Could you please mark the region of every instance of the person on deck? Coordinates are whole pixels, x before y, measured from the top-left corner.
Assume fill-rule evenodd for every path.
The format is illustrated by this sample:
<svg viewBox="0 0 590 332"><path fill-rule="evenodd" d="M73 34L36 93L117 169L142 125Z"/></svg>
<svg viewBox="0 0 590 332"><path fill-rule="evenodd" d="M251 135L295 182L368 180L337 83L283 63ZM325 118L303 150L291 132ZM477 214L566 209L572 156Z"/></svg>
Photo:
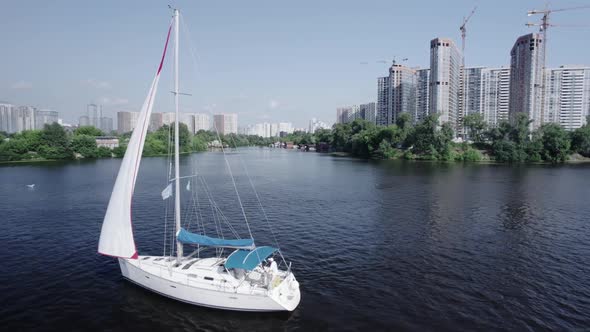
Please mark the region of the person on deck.
<svg viewBox="0 0 590 332"><path fill-rule="evenodd" d="M278 271L278 267L277 264L272 257L267 260L270 262L269 273L270 271L271 275L275 275Z"/></svg>

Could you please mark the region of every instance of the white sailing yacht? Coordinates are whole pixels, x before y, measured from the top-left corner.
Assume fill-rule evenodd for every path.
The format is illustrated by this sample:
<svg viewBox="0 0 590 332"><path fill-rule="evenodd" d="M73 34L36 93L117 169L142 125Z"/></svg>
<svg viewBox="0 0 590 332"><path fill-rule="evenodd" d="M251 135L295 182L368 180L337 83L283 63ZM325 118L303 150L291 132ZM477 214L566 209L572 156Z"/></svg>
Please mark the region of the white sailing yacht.
<svg viewBox="0 0 590 332"><path fill-rule="evenodd" d="M290 264L279 267L273 262L266 266L271 261L274 254L280 253L279 249L268 246L256 246L253 238L243 239L228 239L211 237L191 232L181 227L179 152L179 130L174 130L174 178L169 182L174 184L176 252L176 256L139 256L136 248L132 224L131 203L150 117L171 33L174 29L174 88L176 117L175 128L179 128L179 82L178 77L179 11L175 9L172 21L169 28L163 53L159 66L141 110L119 170L103 223L98 246L98 253L117 258L123 277L136 284L149 290L167 297L191 304L221 309L244 311L293 311L300 302L299 284L292 273ZM218 248L217 252L232 251L230 255L201 258L199 252L204 248ZM186 257L183 253L183 245L197 246L197 250Z"/></svg>

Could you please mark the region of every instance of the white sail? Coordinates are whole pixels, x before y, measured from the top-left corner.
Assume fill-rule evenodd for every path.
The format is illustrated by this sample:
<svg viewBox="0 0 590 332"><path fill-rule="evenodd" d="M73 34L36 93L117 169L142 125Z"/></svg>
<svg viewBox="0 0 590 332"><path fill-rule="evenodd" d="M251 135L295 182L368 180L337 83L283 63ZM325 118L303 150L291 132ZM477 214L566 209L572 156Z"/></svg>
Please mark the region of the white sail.
<svg viewBox="0 0 590 332"><path fill-rule="evenodd" d="M137 252L133 235L131 216L131 209L132 197L140 163L146 135L148 130L149 122L155 97L157 91L160 74L165 56L171 29L170 25L164 50L157 73L154 78L147 96L141 109L137 122L130 139L117 176L103 223L99 241L98 252L104 255L125 258L137 258Z"/></svg>

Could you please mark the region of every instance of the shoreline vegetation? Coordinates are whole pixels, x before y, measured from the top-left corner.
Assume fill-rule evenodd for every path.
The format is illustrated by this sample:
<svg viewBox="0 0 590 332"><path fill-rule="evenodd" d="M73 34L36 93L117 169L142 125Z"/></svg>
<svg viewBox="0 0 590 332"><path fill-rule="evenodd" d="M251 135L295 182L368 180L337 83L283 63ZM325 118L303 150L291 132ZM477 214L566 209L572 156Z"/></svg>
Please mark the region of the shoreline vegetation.
<svg viewBox="0 0 590 332"><path fill-rule="evenodd" d="M512 123L502 122L496 127L488 127L481 114L469 114L463 120L465 134L469 139L464 142L455 142L453 128L448 122L440 125L436 114L430 115L413 126L411 115L401 112L392 126L377 126L365 120L355 120L350 123L334 125L332 129L321 129L312 134L296 132L281 140L292 142L296 145L315 145L318 151L329 152L336 156L349 156L370 159L396 159L450 162L528 163L560 163L569 162L573 163L590 162L590 124L569 132L557 124L551 123L543 125L538 130L530 131L532 121L524 114L518 114Z"/></svg>
<svg viewBox="0 0 590 332"><path fill-rule="evenodd" d="M516 116L513 123L502 122L496 127L488 127L480 114L469 114L463 120L467 142L456 142L452 126L448 123L439 124L437 115L430 115L413 126L410 114L404 113L398 115L395 125L379 126L364 120L355 120L350 123L334 125L332 129L318 129L315 133L295 132L280 138L264 138L254 135L218 135L214 132L201 130L192 136L185 124L180 124L179 143L182 154L205 151L220 145L233 148L244 146L269 146L280 140L283 146L288 143L301 148L312 146L319 152L330 152L335 156L349 156L367 159L395 159L449 162L526 163L577 163L590 162L590 127L589 123L571 133L554 123L546 124L534 131L530 130L531 121L523 113ZM116 135L119 140L119 147L112 149L97 146L96 137L105 135L100 130L91 126L82 126L69 133L56 122L39 130L31 130L9 135L0 131L0 164L25 163L104 158L122 158L131 133ZM156 131L148 133L144 144L143 157L167 156L173 147L169 138L174 136L174 126L165 125Z"/></svg>
<svg viewBox="0 0 590 332"><path fill-rule="evenodd" d="M54 162L70 160L107 158L123 158L131 133L118 134L108 133L119 138L119 147L112 149L97 146L96 138L106 134L94 127L90 126L79 127L72 132L67 132L59 123L46 124L43 130L31 130L13 134L0 133L0 164L48 162ZM200 131L193 136L185 124L180 124L179 138L180 154L186 154L196 152L206 151L212 146L222 145L232 147L249 146L253 145L266 146L270 145L272 140L250 135L218 135L209 131ZM143 157L166 156L173 148L173 144L169 137L174 137L174 126L165 125L159 129L147 134L143 151Z"/></svg>

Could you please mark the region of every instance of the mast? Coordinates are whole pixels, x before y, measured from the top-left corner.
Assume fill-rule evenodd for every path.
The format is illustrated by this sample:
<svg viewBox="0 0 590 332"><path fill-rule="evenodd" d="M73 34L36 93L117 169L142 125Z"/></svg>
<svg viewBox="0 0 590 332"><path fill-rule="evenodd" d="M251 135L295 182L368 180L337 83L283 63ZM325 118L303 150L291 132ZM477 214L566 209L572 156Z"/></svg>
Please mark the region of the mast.
<svg viewBox="0 0 590 332"><path fill-rule="evenodd" d="M175 216L176 234L180 233L181 227L180 192L179 152L179 78L178 80L179 56L178 52L179 46L179 13L178 9L174 9L174 29L175 33L174 66L174 89L175 111L175 128L174 149L175 153L174 157L175 169ZM183 247L182 243L176 240L177 263L180 263L183 255Z"/></svg>

